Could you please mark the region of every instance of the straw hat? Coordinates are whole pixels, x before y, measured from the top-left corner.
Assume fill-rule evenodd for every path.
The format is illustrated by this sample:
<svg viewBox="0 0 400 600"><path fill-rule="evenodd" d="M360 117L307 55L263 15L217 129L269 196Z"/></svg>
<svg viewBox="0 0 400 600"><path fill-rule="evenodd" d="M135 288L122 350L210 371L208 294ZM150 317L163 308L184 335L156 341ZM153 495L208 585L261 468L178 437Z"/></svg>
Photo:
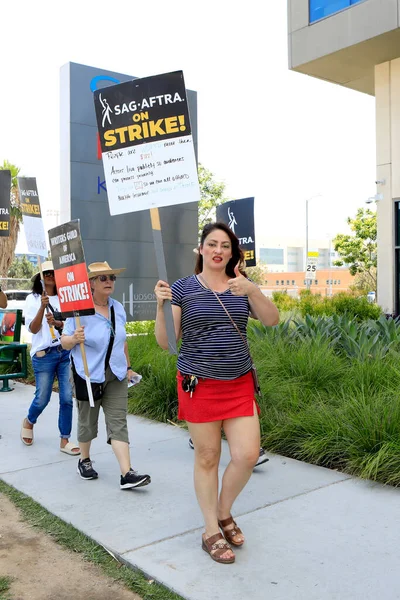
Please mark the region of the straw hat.
<svg viewBox="0 0 400 600"><path fill-rule="evenodd" d="M88 265L88 274L89 280L100 275L109 275L114 274L116 275L126 270L126 268L112 269L106 261L102 262L98 262L92 263Z"/></svg>
<svg viewBox="0 0 400 600"><path fill-rule="evenodd" d="M45 261L41 264L42 272L49 271L54 271L54 267L52 261ZM36 277L40 274L40 270L31 277L31 281L33 282Z"/></svg>

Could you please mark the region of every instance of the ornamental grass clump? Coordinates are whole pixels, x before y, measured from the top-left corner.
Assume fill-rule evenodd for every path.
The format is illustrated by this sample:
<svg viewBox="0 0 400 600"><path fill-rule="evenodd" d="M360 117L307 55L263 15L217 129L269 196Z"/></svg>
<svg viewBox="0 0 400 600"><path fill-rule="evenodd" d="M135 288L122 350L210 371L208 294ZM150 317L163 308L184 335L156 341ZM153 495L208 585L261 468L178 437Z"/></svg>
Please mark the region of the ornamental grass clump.
<svg viewBox="0 0 400 600"><path fill-rule="evenodd" d="M355 316L333 314L329 316L307 316L290 319L273 328L267 328L256 321L250 320L248 334L251 352L257 367L263 395L260 400L262 443L267 450L297 459L396 486L400 485L400 328L398 321L381 316L359 322ZM128 338L132 367L144 376L142 382L129 390L129 409L132 413L163 421L176 421L177 407L176 380L176 357L158 348L153 334Z"/></svg>

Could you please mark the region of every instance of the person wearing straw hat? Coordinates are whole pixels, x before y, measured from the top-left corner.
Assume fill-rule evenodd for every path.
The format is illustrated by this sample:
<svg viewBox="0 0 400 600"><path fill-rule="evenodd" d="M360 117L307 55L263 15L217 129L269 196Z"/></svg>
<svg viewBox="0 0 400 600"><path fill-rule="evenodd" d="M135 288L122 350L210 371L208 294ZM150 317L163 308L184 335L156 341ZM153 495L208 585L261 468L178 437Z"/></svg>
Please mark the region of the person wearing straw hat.
<svg viewBox="0 0 400 600"><path fill-rule="evenodd" d="M31 446L35 440L33 430L37 420L50 401L54 381L57 376L59 387L59 413L58 424L60 435L60 451L70 455L80 455L80 450L78 444L68 441L71 435L73 410L72 389L70 381L70 353L61 346L61 333L63 326L60 310L60 304L55 283L53 262L47 260L41 264L44 284L43 288L40 271L32 277L32 293L27 296L24 311L25 325L32 334L32 341L30 353L35 377L36 387L34 398L23 421L20 436L23 443L27 446Z"/></svg>
<svg viewBox="0 0 400 600"><path fill-rule="evenodd" d="M107 442L111 445L119 464L121 473L120 488L124 490L144 486L151 482L150 476L133 470L131 464L127 423L127 383L135 374L131 367L126 339L126 314L122 304L111 297L114 291L116 276L125 270L125 268L112 269L107 262L94 262L87 267L95 308L95 315L79 317L81 326L77 328L74 317L66 320L62 337L63 348L70 349L76 374L85 379L84 367L79 344L84 343L91 383L104 383L104 392L101 398L95 401L95 406L91 407L88 401L77 400L78 412L78 439L82 455L77 466L77 472L82 479L89 480L98 478L90 457L91 441L97 437L100 405L103 409L107 433ZM106 366L107 355L109 360Z"/></svg>

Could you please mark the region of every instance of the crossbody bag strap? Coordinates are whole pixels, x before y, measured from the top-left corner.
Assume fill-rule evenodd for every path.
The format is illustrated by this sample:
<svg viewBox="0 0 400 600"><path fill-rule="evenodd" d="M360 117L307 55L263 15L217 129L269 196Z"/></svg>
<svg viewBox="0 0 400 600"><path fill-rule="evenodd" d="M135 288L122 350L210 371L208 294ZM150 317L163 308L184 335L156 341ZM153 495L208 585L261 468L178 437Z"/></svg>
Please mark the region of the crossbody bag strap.
<svg viewBox="0 0 400 600"><path fill-rule="evenodd" d="M115 334L115 313L114 308L112 305L110 310L111 314L111 321L112 327L110 335L110 338L106 355L105 360L105 370L106 372L108 365L109 367L109 361L111 354L114 342ZM71 353L71 365L73 370L76 374L76 370L73 358Z"/></svg>
<svg viewBox="0 0 400 600"><path fill-rule="evenodd" d="M236 324L233 320L230 314L225 306L215 291L211 289L211 288L205 280L199 273L197 277L202 281L206 288L210 290L215 296L219 302L229 318L231 322L239 334L247 350L249 351L249 347L247 342ZM250 357L251 359L251 354Z"/></svg>
<svg viewBox="0 0 400 600"><path fill-rule="evenodd" d="M111 322L112 326L111 330L109 343L105 359L105 370L106 372L108 365L109 367L109 362L114 342L115 334L115 315L114 306L111 306L110 313L111 311Z"/></svg>

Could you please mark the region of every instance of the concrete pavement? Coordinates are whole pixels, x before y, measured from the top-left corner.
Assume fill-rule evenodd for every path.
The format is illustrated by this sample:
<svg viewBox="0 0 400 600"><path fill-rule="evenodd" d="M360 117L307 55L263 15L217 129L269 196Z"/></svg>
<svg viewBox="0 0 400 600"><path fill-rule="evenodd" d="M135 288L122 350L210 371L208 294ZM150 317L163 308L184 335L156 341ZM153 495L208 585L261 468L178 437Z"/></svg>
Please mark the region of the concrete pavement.
<svg viewBox="0 0 400 600"><path fill-rule="evenodd" d="M234 515L246 536L246 545L236 551L236 564L219 566L201 548L202 518L196 502L192 481L193 453L187 446L188 435L186 430L132 416L128 417L133 468L151 474L152 485L132 491L120 491L119 486L119 469L111 449L106 443L104 421L100 419L99 438L93 442L92 458L99 473L99 480L82 481L76 473L77 459L60 453L57 427L58 394L53 393L52 400L35 427L35 441L32 447L25 447L19 439L20 426L32 397L33 388L16 382L14 392L0 394L0 478L37 501L51 512L89 536L123 560L187 599L274 600L400 600L400 577L397 552L400 535L400 491L277 455L270 455L270 462L255 470L248 485L234 507ZM224 442L221 470L228 464L228 451ZM74 419L74 435L76 431L76 413Z"/></svg>

